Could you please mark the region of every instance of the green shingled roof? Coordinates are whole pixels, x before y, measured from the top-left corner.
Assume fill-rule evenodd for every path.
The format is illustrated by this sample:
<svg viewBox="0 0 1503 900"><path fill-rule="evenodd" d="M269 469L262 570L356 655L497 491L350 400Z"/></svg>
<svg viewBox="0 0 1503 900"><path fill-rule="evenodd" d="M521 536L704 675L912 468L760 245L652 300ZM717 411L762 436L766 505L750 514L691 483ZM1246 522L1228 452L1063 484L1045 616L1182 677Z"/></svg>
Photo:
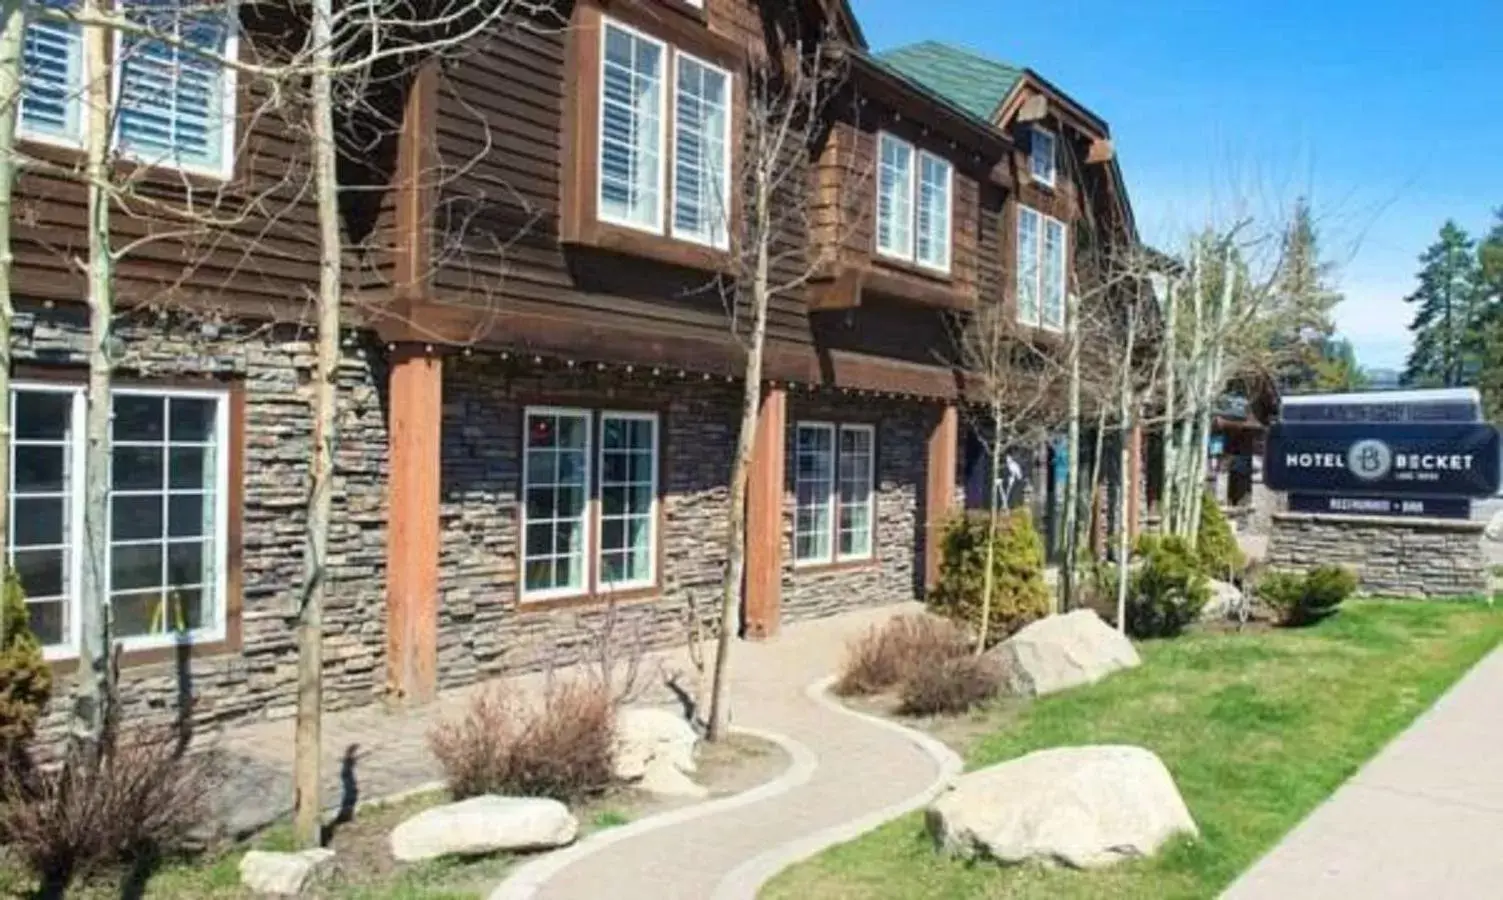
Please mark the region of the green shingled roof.
<svg viewBox="0 0 1503 900"><path fill-rule="evenodd" d="M1023 69L1000 62L950 44L934 41L925 41L878 53L874 56L881 64L910 80L920 84L980 119L990 121L998 108L1023 75Z"/></svg>

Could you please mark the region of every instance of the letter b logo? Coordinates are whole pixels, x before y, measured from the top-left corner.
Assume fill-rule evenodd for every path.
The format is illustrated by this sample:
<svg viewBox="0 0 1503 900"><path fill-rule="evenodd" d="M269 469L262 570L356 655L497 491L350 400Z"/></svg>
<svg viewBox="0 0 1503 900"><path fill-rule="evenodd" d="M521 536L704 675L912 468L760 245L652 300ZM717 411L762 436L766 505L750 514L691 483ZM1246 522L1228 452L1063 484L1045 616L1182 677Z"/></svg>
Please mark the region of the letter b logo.
<svg viewBox="0 0 1503 900"><path fill-rule="evenodd" d="M1366 439L1354 443L1349 449L1347 456L1348 469L1361 480L1369 482L1379 481L1389 474L1392 464L1392 454L1390 448L1382 441L1374 439Z"/></svg>

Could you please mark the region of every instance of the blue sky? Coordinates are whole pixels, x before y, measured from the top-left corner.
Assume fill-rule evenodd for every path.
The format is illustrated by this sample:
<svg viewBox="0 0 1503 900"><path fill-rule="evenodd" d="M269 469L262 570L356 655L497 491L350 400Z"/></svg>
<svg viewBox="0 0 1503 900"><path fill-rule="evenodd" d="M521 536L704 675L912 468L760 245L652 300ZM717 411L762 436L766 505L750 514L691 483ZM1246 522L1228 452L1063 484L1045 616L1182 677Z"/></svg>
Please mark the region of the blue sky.
<svg viewBox="0 0 1503 900"><path fill-rule="evenodd" d="M874 50L930 38L956 43L1038 72L1109 121L1144 237L1173 247L1176 237L1214 213L1224 217L1235 198L1245 198L1262 214L1304 193L1312 196L1328 255L1338 262L1345 301L1337 312L1338 327L1356 344L1362 365L1398 367L1407 352L1409 310L1401 299L1412 290L1417 258L1449 216L1474 235L1486 230L1503 199L1503 120L1494 107L1503 82L1503 4L1496 0L1432 0L1422 3L1381 0L1202 0L1198 2L1099 0L851 0Z"/></svg>

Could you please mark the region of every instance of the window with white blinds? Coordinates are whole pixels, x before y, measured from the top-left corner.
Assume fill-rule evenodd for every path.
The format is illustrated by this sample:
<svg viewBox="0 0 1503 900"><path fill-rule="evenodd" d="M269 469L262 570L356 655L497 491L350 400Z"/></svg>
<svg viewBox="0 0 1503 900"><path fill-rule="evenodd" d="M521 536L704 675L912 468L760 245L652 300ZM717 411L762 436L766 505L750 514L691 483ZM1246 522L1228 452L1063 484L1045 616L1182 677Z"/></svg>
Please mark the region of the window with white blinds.
<svg viewBox="0 0 1503 900"><path fill-rule="evenodd" d="M678 55L675 101L674 202L673 232L675 236L721 248L727 245L726 214L730 189L728 159L730 132L729 99L729 73L682 53Z"/></svg>
<svg viewBox="0 0 1503 900"><path fill-rule="evenodd" d="M227 176L234 125L233 75L214 60L189 48L196 48L216 56L230 56L236 48L229 15L223 9L210 11L195 0L154 0L134 6L130 14L153 32L172 38L172 42L125 34L117 41L116 88L116 146L122 153L148 163Z"/></svg>
<svg viewBox="0 0 1503 900"><path fill-rule="evenodd" d="M623 24L605 18L602 29L598 182L598 218L602 221L723 249L728 246L731 144L732 74Z"/></svg>
<svg viewBox="0 0 1503 900"><path fill-rule="evenodd" d="M601 107L599 197L599 215L605 220L648 229L661 228L662 167L661 152L664 94L665 45L626 27L608 21L603 30L604 45L601 76Z"/></svg>
<svg viewBox="0 0 1503 900"><path fill-rule="evenodd" d="M18 125L23 137L77 144L82 138L81 92L82 84L82 46L80 30L76 25L47 21L32 21L26 26L23 48L23 88ZM48 5L62 5L58 0L49 0Z"/></svg>
<svg viewBox="0 0 1503 900"><path fill-rule="evenodd" d="M1020 323L1061 331L1064 327L1067 265L1065 226L1061 221L1021 205L1018 209L1017 245L1017 313Z"/></svg>
<svg viewBox="0 0 1503 900"><path fill-rule="evenodd" d="M886 133L880 133L878 139L877 250L883 255L945 273L949 271L951 261L953 168L949 162Z"/></svg>

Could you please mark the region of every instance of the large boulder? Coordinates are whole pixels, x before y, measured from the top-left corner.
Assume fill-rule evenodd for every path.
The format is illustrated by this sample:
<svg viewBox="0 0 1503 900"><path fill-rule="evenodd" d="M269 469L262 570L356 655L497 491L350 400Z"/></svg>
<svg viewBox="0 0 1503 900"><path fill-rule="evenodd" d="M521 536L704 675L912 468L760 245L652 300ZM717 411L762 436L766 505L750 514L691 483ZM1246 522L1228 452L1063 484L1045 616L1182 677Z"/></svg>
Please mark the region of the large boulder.
<svg viewBox="0 0 1503 900"><path fill-rule="evenodd" d="M700 737L694 727L681 716L662 709L643 707L623 709L617 713L614 772L617 778L649 793L685 797L704 797L710 792L689 777L698 769L695 757Z"/></svg>
<svg viewBox="0 0 1503 900"><path fill-rule="evenodd" d="M1118 670L1138 666L1140 660L1130 641L1103 621L1092 610L1078 610L1067 614L1051 616L1032 623L990 651L989 655L996 661L1005 689L1010 693L1028 696L1040 696L1097 681Z"/></svg>
<svg viewBox="0 0 1503 900"><path fill-rule="evenodd" d="M1230 583L1213 579L1209 579L1210 598L1200 613L1200 620L1210 622L1233 618L1244 602L1244 595L1238 587Z"/></svg>
<svg viewBox="0 0 1503 900"><path fill-rule="evenodd" d="M554 848L572 843L578 833L578 822L565 805L555 800L543 798L482 795L458 802L430 808L402 822L390 835L391 850L397 861L412 862L453 855L470 856L503 851L528 851Z"/></svg>
<svg viewBox="0 0 1503 900"><path fill-rule="evenodd" d="M1150 750L1128 746L1088 746L1048 749L960 777L952 790L928 807L925 823L942 852L966 859L984 858L1010 865L1032 859L1084 869L1109 865L1124 859L1151 855L1175 834L1199 834L1167 768Z"/></svg>
<svg viewBox="0 0 1503 900"><path fill-rule="evenodd" d="M293 853L251 850L242 857L239 868L242 884L254 893L278 896L296 896L302 893L319 870L333 860L335 852L329 849L320 848Z"/></svg>

